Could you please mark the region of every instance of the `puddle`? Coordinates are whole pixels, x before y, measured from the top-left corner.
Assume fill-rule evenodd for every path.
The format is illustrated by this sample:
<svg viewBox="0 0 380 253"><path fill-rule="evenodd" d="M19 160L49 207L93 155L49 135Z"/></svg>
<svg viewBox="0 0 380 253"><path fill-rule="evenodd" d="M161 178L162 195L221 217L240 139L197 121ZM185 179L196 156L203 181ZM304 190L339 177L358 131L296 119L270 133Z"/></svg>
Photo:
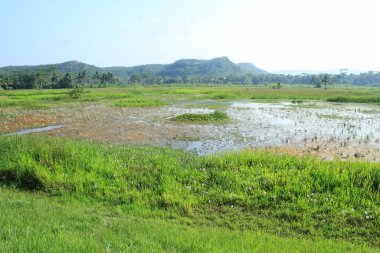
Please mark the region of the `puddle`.
<svg viewBox="0 0 380 253"><path fill-rule="evenodd" d="M11 133L6 134L7 136L14 135L22 135L32 133L46 132L49 131L56 129L62 128L65 126L60 125L56 125L54 126L49 126L40 128L36 128L26 129Z"/></svg>

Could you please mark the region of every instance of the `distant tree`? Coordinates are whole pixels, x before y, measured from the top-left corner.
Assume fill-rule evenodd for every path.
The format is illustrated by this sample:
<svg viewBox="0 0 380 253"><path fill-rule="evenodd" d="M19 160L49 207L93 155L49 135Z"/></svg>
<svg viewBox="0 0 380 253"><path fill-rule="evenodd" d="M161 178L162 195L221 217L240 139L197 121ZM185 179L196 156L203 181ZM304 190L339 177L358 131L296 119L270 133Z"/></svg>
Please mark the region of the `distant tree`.
<svg viewBox="0 0 380 253"><path fill-rule="evenodd" d="M321 74L320 77L321 82L324 84L324 88L327 89L327 85L330 84L331 84L335 81L335 77L334 76L330 74L324 73L325 74Z"/></svg>
<svg viewBox="0 0 380 253"><path fill-rule="evenodd" d="M328 85L334 83L337 79L338 77L339 76L326 73L322 73L324 74L314 75L312 76L310 80L311 84L316 88L321 88L323 85L326 90Z"/></svg>
<svg viewBox="0 0 380 253"><path fill-rule="evenodd" d="M93 79L98 80L100 80L100 75L98 71L96 71L93 77Z"/></svg>
<svg viewBox="0 0 380 253"><path fill-rule="evenodd" d="M134 74L130 77L129 81L130 83L137 84L141 83L141 79L139 75L138 74Z"/></svg>
<svg viewBox="0 0 380 253"><path fill-rule="evenodd" d="M15 73L17 72L15 72L10 75L10 76L12 84L12 87L16 89L30 89L35 88L36 78L36 76L32 73L22 72Z"/></svg>
<svg viewBox="0 0 380 253"><path fill-rule="evenodd" d="M316 75L313 75L310 80L311 84L316 88L321 88L321 82L320 78Z"/></svg>
<svg viewBox="0 0 380 253"><path fill-rule="evenodd" d="M51 77L50 79L52 87L53 88L59 88L59 83L60 77L59 73L55 72L54 72Z"/></svg>
<svg viewBox="0 0 380 253"><path fill-rule="evenodd" d="M284 86L279 82L275 83L272 84L272 89L280 89Z"/></svg>
<svg viewBox="0 0 380 253"><path fill-rule="evenodd" d="M12 87L12 83L10 77L7 75L0 75L0 87L3 89L11 89Z"/></svg>
<svg viewBox="0 0 380 253"><path fill-rule="evenodd" d="M99 74L97 71L94 76L94 79L98 80L103 86L108 83L112 83L116 82L117 79L114 76L112 72L106 72L108 73Z"/></svg>
<svg viewBox="0 0 380 253"><path fill-rule="evenodd" d="M44 84L45 85L47 80L46 79L46 74L47 74L45 69L41 68L39 68L35 76L36 88L40 89L44 88Z"/></svg>
<svg viewBox="0 0 380 253"><path fill-rule="evenodd" d="M61 80L60 78L59 84L59 88L68 88L72 87L73 83L73 77L71 73L66 73L64 77Z"/></svg>
<svg viewBox="0 0 380 253"><path fill-rule="evenodd" d="M82 70L84 71L78 73L75 79L81 84L88 83L89 81L89 80L86 70Z"/></svg>

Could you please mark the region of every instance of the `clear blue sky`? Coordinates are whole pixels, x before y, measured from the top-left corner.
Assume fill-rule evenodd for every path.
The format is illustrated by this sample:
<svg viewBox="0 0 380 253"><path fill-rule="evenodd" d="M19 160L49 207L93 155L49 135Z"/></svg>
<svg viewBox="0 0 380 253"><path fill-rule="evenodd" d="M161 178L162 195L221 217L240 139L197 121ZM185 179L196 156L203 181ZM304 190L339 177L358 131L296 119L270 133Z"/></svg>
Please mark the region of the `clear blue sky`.
<svg viewBox="0 0 380 253"><path fill-rule="evenodd" d="M227 55L233 62L250 62L266 70L295 69L331 69L344 68L368 70L373 69L380 70L380 35L377 28L380 23L379 0L179 0L24 0L0 0L0 66L56 63L71 60L76 60L99 66L128 66L151 63L169 63L182 58L193 58L206 59Z"/></svg>

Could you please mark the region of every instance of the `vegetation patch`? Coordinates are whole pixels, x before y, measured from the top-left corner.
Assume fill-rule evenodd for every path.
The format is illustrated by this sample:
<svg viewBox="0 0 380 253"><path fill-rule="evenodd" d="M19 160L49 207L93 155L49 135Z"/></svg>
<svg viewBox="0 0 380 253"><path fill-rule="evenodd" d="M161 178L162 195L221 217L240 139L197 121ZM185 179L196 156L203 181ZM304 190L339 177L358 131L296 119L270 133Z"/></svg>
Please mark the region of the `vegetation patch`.
<svg viewBox="0 0 380 253"><path fill-rule="evenodd" d="M349 103L369 103L380 104L380 97L376 96L378 97L342 97L328 98L327 101L332 102Z"/></svg>
<svg viewBox="0 0 380 253"><path fill-rule="evenodd" d="M200 123L221 122L227 121L229 118L228 114L226 112L218 110L216 110L212 113L206 113L202 114L198 113L187 113L175 116L172 120L177 122Z"/></svg>
<svg viewBox="0 0 380 253"><path fill-rule="evenodd" d="M83 86L76 86L72 88L68 91L68 94L71 98L78 99L85 93L85 90Z"/></svg>
<svg viewBox="0 0 380 253"><path fill-rule="evenodd" d="M165 102L157 102L164 97L166 102L171 103L179 101L190 101L206 99L211 99L214 101L226 101L236 99L247 99L251 98L257 101L261 101L291 100L298 101L311 99L316 100L324 100L328 99L338 101L343 99L348 102L379 103L380 90L375 88L356 88L346 89L340 88L322 89L318 89L303 87L286 87L280 90L257 86L248 86L244 87L232 86L205 86L183 87L178 85L174 86L168 86L162 85L145 87L141 86L135 87L101 88L96 89L86 88L86 92L78 99L71 99L67 94L67 89L29 90L6 90L0 98L0 108L15 107L42 109L69 103L100 102L108 102L120 104L122 106L137 106L145 104L152 106L157 103L161 105Z"/></svg>
<svg viewBox="0 0 380 253"><path fill-rule="evenodd" d="M315 103L292 103L290 106L290 108L295 108L312 109L320 109L325 107L326 106L318 105Z"/></svg>
<svg viewBox="0 0 380 253"><path fill-rule="evenodd" d="M379 114L380 112L380 110L372 109L370 110L362 110L363 113L368 114Z"/></svg>
<svg viewBox="0 0 380 253"><path fill-rule="evenodd" d="M16 115L12 113L1 113L0 111L0 119L12 119L16 117Z"/></svg>
<svg viewBox="0 0 380 253"><path fill-rule="evenodd" d="M295 100L290 101L293 103L291 104L302 104L304 101L300 99L297 100L296 98Z"/></svg>
<svg viewBox="0 0 380 253"><path fill-rule="evenodd" d="M158 99L148 98L130 98L126 99L120 100L114 103L115 106L122 107L150 107L161 106L166 105L166 103Z"/></svg>
<svg viewBox="0 0 380 253"><path fill-rule="evenodd" d="M201 253L218 252L248 252L252 253L267 252L281 253L320 252L330 253L349 252L373 253L378 252L378 248L372 248L362 244L356 245L350 242L321 238L289 237L256 231L248 230L233 229L199 219L179 216L172 212L131 207L123 205L111 206L88 201L62 197L58 198L52 198L44 194L0 188L0 222L2 229L0 229L0 247L3 252L47 252L70 252L197 252Z"/></svg>
<svg viewBox="0 0 380 253"><path fill-rule="evenodd" d="M210 95L210 98L214 99L223 100L235 99L239 97L238 96L233 94L223 93L217 93L219 94L214 94Z"/></svg>
<svg viewBox="0 0 380 253"><path fill-rule="evenodd" d="M281 155L264 152L247 151L202 157L189 153L166 148L159 148L143 146L110 146L103 144L40 136L2 136L0 140L0 184L17 188L43 192L56 196L73 196L86 201L94 201L114 206L122 206L128 210L145 208L172 213L178 216L238 229L253 229L287 235L322 236L328 238L348 238L355 242L365 242L375 247L380 247L380 177L379 164L366 162L321 161L313 158Z"/></svg>
<svg viewBox="0 0 380 253"><path fill-rule="evenodd" d="M202 140L198 137L191 136L185 135L180 135L182 136L177 136L176 139L182 141L191 142L198 141Z"/></svg>
<svg viewBox="0 0 380 253"><path fill-rule="evenodd" d="M336 120L349 119L349 117L341 116L334 114L318 114L316 115L320 118L331 119Z"/></svg>
<svg viewBox="0 0 380 253"><path fill-rule="evenodd" d="M196 101L198 102L192 102L188 104L185 105L187 109L188 108L204 108L216 110L221 110L226 109L229 105L228 103L224 102L208 101L202 102Z"/></svg>

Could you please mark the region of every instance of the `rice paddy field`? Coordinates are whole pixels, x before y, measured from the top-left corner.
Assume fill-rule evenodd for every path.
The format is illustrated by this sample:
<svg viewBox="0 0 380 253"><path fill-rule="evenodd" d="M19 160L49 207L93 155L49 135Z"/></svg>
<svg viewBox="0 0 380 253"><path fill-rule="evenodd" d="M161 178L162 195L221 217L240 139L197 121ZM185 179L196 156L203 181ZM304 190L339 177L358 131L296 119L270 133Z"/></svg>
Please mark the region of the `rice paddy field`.
<svg viewBox="0 0 380 253"><path fill-rule="evenodd" d="M69 97L67 90L0 91L0 244L1 252L380 252L380 242L380 92L378 88L337 87L326 89L291 87L275 90L266 87L210 86L195 87L157 86L145 87L135 86L122 88L88 89L78 98Z"/></svg>

